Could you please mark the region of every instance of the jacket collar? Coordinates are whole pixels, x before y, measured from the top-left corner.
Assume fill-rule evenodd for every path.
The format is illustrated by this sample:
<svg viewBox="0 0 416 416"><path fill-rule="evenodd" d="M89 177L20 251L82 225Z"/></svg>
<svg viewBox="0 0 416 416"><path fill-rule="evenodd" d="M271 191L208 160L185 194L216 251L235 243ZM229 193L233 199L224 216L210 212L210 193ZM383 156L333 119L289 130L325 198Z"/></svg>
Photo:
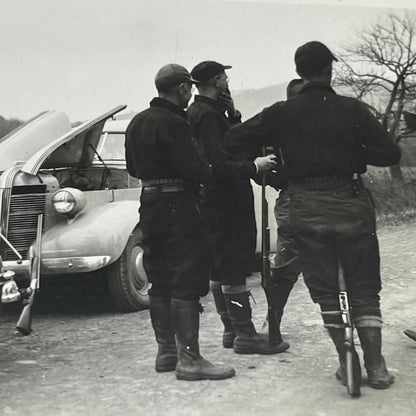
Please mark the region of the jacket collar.
<svg viewBox="0 0 416 416"><path fill-rule="evenodd" d="M331 86L325 83L316 81L314 82L310 82L302 86L299 92L299 93L319 91L333 93L331 94L336 94L336 93L332 88Z"/></svg>
<svg viewBox="0 0 416 416"><path fill-rule="evenodd" d="M212 99L212 98L205 96L200 95L196 95L194 99L195 101L196 102L205 103L211 106L212 107L221 114L224 114L225 110L224 106L220 101Z"/></svg>
<svg viewBox="0 0 416 416"><path fill-rule="evenodd" d="M175 104L163 98L157 97L156 97L151 100L150 105L152 107L162 107L167 109L184 118L186 117L186 115L185 111Z"/></svg>

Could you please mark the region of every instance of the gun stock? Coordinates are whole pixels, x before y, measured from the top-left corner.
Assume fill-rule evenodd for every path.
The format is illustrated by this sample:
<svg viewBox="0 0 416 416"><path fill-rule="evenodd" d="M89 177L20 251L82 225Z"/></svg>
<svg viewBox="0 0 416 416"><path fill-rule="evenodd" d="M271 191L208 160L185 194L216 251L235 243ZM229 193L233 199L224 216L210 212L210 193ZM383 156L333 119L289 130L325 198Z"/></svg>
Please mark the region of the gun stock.
<svg viewBox="0 0 416 416"><path fill-rule="evenodd" d="M347 378L347 389L349 394L354 397L359 397L361 394L360 389L361 379L360 365L357 353L355 351L353 330L354 330L352 321L350 308L348 300L348 296L345 279L341 263L339 261L338 272L339 296L339 301L342 319L344 324L344 336L345 358L345 362Z"/></svg>
<svg viewBox="0 0 416 416"><path fill-rule="evenodd" d="M31 311L32 303L29 302L24 306L17 323L16 328L20 333L24 335L28 335L31 333L32 329L31 330L32 316ZM33 299L33 295L31 298Z"/></svg>
<svg viewBox="0 0 416 416"><path fill-rule="evenodd" d="M38 217L37 230L37 237L35 243L31 248L32 252L31 259L31 281L28 289L29 297L24 301L25 303L18 321L16 327L17 330L24 335L29 335L32 330L31 323L32 325L32 308L35 298L36 293L39 289L40 285L40 277L41 255L42 231L43 216L41 213Z"/></svg>

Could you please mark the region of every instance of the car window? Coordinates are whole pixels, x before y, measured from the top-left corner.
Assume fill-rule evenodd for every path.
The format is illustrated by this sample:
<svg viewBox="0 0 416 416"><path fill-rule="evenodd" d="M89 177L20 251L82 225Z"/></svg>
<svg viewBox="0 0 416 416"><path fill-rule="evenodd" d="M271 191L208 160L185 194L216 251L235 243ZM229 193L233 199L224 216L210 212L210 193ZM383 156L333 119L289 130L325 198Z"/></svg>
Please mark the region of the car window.
<svg viewBox="0 0 416 416"><path fill-rule="evenodd" d="M125 138L124 133L104 133L101 141L97 150L103 160L125 160L125 151L124 144Z"/></svg>

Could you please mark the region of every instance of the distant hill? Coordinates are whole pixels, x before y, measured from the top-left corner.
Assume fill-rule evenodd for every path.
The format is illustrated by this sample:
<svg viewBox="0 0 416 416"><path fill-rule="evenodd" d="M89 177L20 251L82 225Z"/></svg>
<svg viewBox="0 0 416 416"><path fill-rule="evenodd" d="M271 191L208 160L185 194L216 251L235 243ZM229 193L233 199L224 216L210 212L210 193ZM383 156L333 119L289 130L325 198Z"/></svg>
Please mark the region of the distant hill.
<svg viewBox="0 0 416 416"><path fill-rule="evenodd" d="M0 115L0 138L4 137L5 136L10 132L16 128L21 124L24 122L22 120L14 119L7 119Z"/></svg>
<svg viewBox="0 0 416 416"><path fill-rule="evenodd" d="M235 107L241 112L244 120L248 119L259 112L264 108L278 101L285 100L286 98L286 83L279 84L266 87L259 89L253 89L237 91L233 93L233 98L235 103Z"/></svg>
<svg viewBox="0 0 416 416"><path fill-rule="evenodd" d="M132 111L128 111L130 112L122 112L116 115L116 119L121 120L127 119L127 120L132 118L139 112Z"/></svg>

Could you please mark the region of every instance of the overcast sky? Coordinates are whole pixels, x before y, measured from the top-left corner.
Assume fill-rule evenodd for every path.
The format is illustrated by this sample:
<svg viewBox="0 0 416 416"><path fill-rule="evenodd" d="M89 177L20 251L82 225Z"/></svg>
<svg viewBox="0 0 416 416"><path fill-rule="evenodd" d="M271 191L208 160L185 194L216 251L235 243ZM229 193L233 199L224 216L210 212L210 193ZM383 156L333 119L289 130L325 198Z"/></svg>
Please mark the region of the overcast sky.
<svg viewBox="0 0 416 416"><path fill-rule="evenodd" d="M334 52L361 29L389 11L386 7L416 8L414 0L175 0L0 0L2 11L0 18L0 116L27 119L44 110L56 109L65 111L72 121L88 119L119 104L127 104L132 112L144 109L155 94L154 75L161 66L174 61L190 69L201 60L214 60L234 66L228 73L232 90L251 89L288 81L295 76L293 60L294 50L308 40L319 40L327 44Z"/></svg>

